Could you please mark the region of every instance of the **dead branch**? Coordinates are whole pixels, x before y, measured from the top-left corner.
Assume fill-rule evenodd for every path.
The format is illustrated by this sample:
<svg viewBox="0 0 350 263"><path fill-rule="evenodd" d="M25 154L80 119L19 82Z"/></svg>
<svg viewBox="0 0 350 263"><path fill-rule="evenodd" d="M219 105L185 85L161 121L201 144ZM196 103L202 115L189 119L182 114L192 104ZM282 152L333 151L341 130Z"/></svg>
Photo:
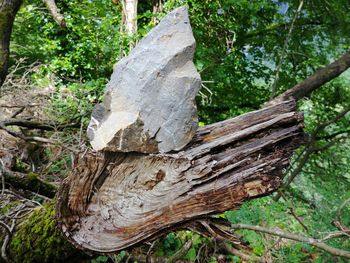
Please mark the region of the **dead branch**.
<svg viewBox="0 0 350 263"><path fill-rule="evenodd" d="M0 221L0 226L2 226L5 230L6 234L1 248L1 255L5 262L12 262L12 261L7 255L7 248L13 232L15 228L16 222L16 218L24 211L17 211L17 212L13 218L12 219L11 227L10 227L6 224L4 222Z"/></svg>
<svg viewBox="0 0 350 263"><path fill-rule="evenodd" d="M245 261L250 262L257 262L266 263L266 261L264 259L257 257L253 255L248 255L241 251L235 248L224 242L223 241L221 247L225 250L230 254L236 255L240 257Z"/></svg>
<svg viewBox="0 0 350 263"><path fill-rule="evenodd" d="M4 222L0 221L0 226L4 229L6 233L1 249L1 255L5 262L11 262L11 261L7 255L7 252L6 252L9 241L12 235L12 231L14 230L15 222L13 219L11 227L10 227L6 224Z"/></svg>
<svg viewBox="0 0 350 263"><path fill-rule="evenodd" d="M14 105L0 104L0 107L3 108L20 108L25 107L23 108L32 107L38 107L43 105L35 103L34 103L30 103L26 105Z"/></svg>
<svg viewBox="0 0 350 263"><path fill-rule="evenodd" d="M188 240L183 246L180 250L179 250L166 261L166 263L174 263L181 259L181 258L185 256L191 247L192 245L192 240Z"/></svg>
<svg viewBox="0 0 350 263"><path fill-rule="evenodd" d="M15 118L16 117L25 110L25 107L23 106L21 107L17 110L11 115L11 118Z"/></svg>
<svg viewBox="0 0 350 263"><path fill-rule="evenodd" d="M26 197L18 193L20 192L16 190L11 190L5 189L5 193L8 194L12 195L19 199L20 201L27 202L31 203L36 206L42 206L41 203L38 202L34 200L26 198Z"/></svg>
<svg viewBox="0 0 350 263"><path fill-rule="evenodd" d="M23 119L19 119L11 118L0 122L0 125L2 125L6 127L9 126L16 126L23 127L29 129L36 129L48 131L62 131L66 129L73 128L79 128L80 126L80 122L64 124L50 123L44 123L35 121L31 121Z"/></svg>
<svg viewBox="0 0 350 263"><path fill-rule="evenodd" d="M281 229L272 229L264 227L244 224L234 224L230 226L234 229L246 229L255 231L263 233L269 234L296 241L306 243L313 246L323 250L333 255L348 258L350 259L350 252L336 248L330 246L320 240L309 237L298 235L280 230Z"/></svg>
<svg viewBox="0 0 350 263"><path fill-rule="evenodd" d="M27 142L37 142L47 144L60 145L60 142L55 140L53 140L46 138L35 136L25 136L22 134L11 130L6 128L0 123L0 129L3 130L12 136L23 140Z"/></svg>
<svg viewBox="0 0 350 263"><path fill-rule="evenodd" d="M5 176L4 174L5 166L1 158L0 159L0 172L2 187L1 194L4 194L5 188Z"/></svg>
<svg viewBox="0 0 350 263"><path fill-rule="evenodd" d="M18 188L32 191L44 196L51 198L53 198L55 195L57 188L53 185L49 183L45 182L40 179L35 175L19 173L20 172L14 172L7 169L4 169L4 174L6 182L16 188Z"/></svg>
<svg viewBox="0 0 350 263"><path fill-rule="evenodd" d="M337 212L337 221L333 222L336 227L337 227L345 234L349 237L350 237L350 229L346 226L343 223L342 216L342 212L345 206L349 204L350 202L350 198L349 198L343 202L343 203L339 208Z"/></svg>
<svg viewBox="0 0 350 263"><path fill-rule="evenodd" d="M345 237L350 237L349 235L342 231L335 231L328 234L328 235L321 239L319 240L324 241L325 241L330 239L342 237L347 236Z"/></svg>
<svg viewBox="0 0 350 263"><path fill-rule="evenodd" d="M299 160L298 164L295 169L293 169L291 173L287 179L283 184L279 191L273 199L277 202L281 196L282 191L287 188L300 173L312 154L326 149L334 145L337 140L343 138L337 138L333 137L331 141L326 144L322 146L317 146L315 145L317 138L318 134L325 128L331 124L335 123L343 117L350 111L350 107L349 107L340 112L336 116L329 120L325 122L318 125L310 137L308 143L305 148L305 149L301 155L301 159Z"/></svg>

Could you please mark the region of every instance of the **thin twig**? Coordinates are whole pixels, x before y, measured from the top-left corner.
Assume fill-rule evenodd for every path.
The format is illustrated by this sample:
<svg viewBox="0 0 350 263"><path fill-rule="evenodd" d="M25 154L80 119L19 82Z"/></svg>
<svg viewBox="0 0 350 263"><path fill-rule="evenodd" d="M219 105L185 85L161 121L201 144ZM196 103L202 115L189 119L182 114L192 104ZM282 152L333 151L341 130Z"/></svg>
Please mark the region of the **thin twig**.
<svg viewBox="0 0 350 263"><path fill-rule="evenodd" d="M184 246L168 259L166 263L174 263L176 262L186 255L190 248L191 248L192 244L192 240L188 240L184 245Z"/></svg>
<svg viewBox="0 0 350 263"><path fill-rule="evenodd" d="M333 232L329 234L325 237L319 240L324 241L331 239L345 236L348 237L350 236L342 231L335 231L337 232Z"/></svg>
<svg viewBox="0 0 350 263"><path fill-rule="evenodd" d="M23 106L21 107L17 110L11 115L11 118L14 118L24 111L25 107Z"/></svg>
<svg viewBox="0 0 350 263"><path fill-rule="evenodd" d="M294 24L301 11L303 4L303 0L301 0L299 4L299 6L295 14L291 24L289 30L288 34L285 40L283 48L280 56L279 63L277 66L275 75L275 79L272 85L272 87L271 98L273 98L275 96L277 84L279 79L279 73L282 66L283 61L285 56L291 36L294 26Z"/></svg>
<svg viewBox="0 0 350 263"><path fill-rule="evenodd" d="M350 237L350 229L345 226L342 221L342 212L345 206L349 203L350 203L350 198L349 198L343 202L343 203L339 208L337 212L337 218L338 220L333 223L345 234Z"/></svg>
<svg viewBox="0 0 350 263"><path fill-rule="evenodd" d="M12 231L14 230L15 224L15 219L13 219L12 222L11 227L10 227L6 224L5 223L0 221L0 226L1 226L5 229L6 233L1 249L1 255L5 262L11 262L11 261L8 257L6 252L8 244L12 235Z"/></svg>
<svg viewBox="0 0 350 263"><path fill-rule="evenodd" d="M277 238L279 239L275 242L265 250L263 256L262 254L261 258L264 258L270 250L271 250L282 240L281 236L280 238Z"/></svg>
<svg viewBox="0 0 350 263"><path fill-rule="evenodd" d="M29 129L36 129L50 131L62 131L69 128L80 128L80 124L79 122L64 124L48 123L44 123L36 121L31 121L23 119L10 118L1 122L3 126L16 126L23 127Z"/></svg>
<svg viewBox="0 0 350 263"><path fill-rule="evenodd" d="M7 190L6 188L5 193L10 194L15 196L23 201L28 201L38 206L40 206L43 207L41 206L43 205L38 202L37 201L26 198L23 196L13 191Z"/></svg>
<svg viewBox="0 0 350 263"><path fill-rule="evenodd" d="M258 262L265 263L266 261L261 258L257 257L253 255L248 255L237 249L233 247L228 245L227 243L223 242L222 241L222 246L227 252L231 254L236 255L242 258L242 260L250 262Z"/></svg>
<svg viewBox="0 0 350 263"><path fill-rule="evenodd" d="M301 153L301 158L296 168L292 170L290 175L285 181L282 186L280 190L272 200L278 201L281 196L282 191L287 188L300 173L312 154L318 152L322 151L332 146L338 140L343 138L339 137L333 137L331 141L326 144L322 146L316 147L315 145L318 134L325 128L331 124L335 123L346 115L350 111L350 107L346 107L345 109L329 120L323 123L319 124L313 132L309 140L308 146L306 145L304 150L302 154Z"/></svg>
<svg viewBox="0 0 350 263"><path fill-rule="evenodd" d="M0 173L2 185L2 189L1 194L3 195L5 191L5 178L4 171L5 169L4 164L1 158L0 159Z"/></svg>
<svg viewBox="0 0 350 263"><path fill-rule="evenodd" d="M246 229L269 234L292 240L301 242L306 243L323 250L333 255L348 258L350 259L350 251L348 251L336 248L329 246L320 240L309 237L298 235L280 230L281 229L272 229L259 226L250 225L244 224L234 224L230 226L234 229Z"/></svg>
<svg viewBox="0 0 350 263"><path fill-rule="evenodd" d="M156 239L154 242L152 242L151 246L150 246L146 255L146 263L149 263L150 262L150 258L152 250L155 245L157 241Z"/></svg>

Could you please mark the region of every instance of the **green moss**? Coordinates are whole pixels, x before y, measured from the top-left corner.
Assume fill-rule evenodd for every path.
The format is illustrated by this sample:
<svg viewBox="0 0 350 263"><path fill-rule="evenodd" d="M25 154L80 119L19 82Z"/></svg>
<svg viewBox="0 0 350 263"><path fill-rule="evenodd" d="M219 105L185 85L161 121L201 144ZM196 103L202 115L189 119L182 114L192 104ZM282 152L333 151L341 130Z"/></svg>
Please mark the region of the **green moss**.
<svg viewBox="0 0 350 263"><path fill-rule="evenodd" d="M36 209L28 219L21 224L11 240L10 249L14 262L58 262L69 261L72 254L76 252L76 249L63 238L56 226L55 213L55 206L53 202L42 207Z"/></svg>

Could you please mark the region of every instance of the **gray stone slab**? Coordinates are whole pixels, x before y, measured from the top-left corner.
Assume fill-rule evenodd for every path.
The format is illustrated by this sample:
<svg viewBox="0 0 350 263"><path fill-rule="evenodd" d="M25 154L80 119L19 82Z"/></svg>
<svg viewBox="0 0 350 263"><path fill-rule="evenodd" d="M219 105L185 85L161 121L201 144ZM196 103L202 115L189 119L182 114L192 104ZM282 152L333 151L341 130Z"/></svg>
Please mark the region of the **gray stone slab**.
<svg viewBox="0 0 350 263"><path fill-rule="evenodd" d="M182 149L193 137L197 129L198 123L197 110L195 102L195 97L201 85L201 79L193 63L193 57L195 49L195 41L190 24L187 7L180 7L170 13L138 43L128 56L119 61L115 66L111 79L107 86L103 102L95 107L88 129L88 134L92 147L98 151L111 151L155 153L159 152L163 153Z"/></svg>

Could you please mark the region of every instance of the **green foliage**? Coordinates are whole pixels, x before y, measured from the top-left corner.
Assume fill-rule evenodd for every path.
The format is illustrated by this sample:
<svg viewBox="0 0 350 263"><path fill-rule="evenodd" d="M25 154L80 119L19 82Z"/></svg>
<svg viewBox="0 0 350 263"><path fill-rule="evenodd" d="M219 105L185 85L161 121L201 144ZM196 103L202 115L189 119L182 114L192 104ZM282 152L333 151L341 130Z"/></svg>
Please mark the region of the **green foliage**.
<svg viewBox="0 0 350 263"><path fill-rule="evenodd" d="M56 227L54 203L52 203L42 207L36 208L30 218L24 222L12 238L10 244L10 248L13 253L11 258L16 262L62 262L68 259L76 250L62 237L60 232Z"/></svg>
<svg viewBox="0 0 350 263"><path fill-rule="evenodd" d="M37 0L27 1L21 9L16 18L13 32L12 50L15 58L25 57L29 63L36 61L43 63L42 67L32 76L33 80L41 86L53 88L52 108L51 113L54 118L61 122L70 122L82 118L85 125L88 121L88 117L91 113L94 104L100 101L106 83L111 74L114 63L127 52L129 38L119 33L121 14L119 6L114 5L111 0L97 1L56 1L65 16L67 27L62 29L57 26L43 6L42 2ZM22 47L21 43L27 43L26 48Z"/></svg>
<svg viewBox="0 0 350 263"><path fill-rule="evenodd" d="M45 9L41 1L33 0L28 2L21 9L16 19L13 36L14 38L13 44L15 54L21 57L27 57L34 61L40 59L41 62L48 63L47 71L56 74L66 80L65 78L72 78L95 79L99 77L109 77L111 72L113 63L118 59L118 54L121 40L118 34L119 30L119 21L121 17L120 11L112 2L107 0L101 1L57 1L58 6L65 16L67 28L63 29L59 28ZM17 43L28 43L25 49L19 47Z"/></svg>
<svg viewBox="0 0 350 263"><path fill-rule="evenodd" d="M70 170L71 166L72 159L70 155L64 155L57 159L55 159L50 163L49 163L45 170L45 172L49 175L64 175ZM52 152L48 149L50 148L46 148L45 151L45 155L47 155L49 159L50 157L51 154L52 156Z"/></svg>
<svg viewBox="0 0 350 263"><path fill-rule="evenodd" d="M107 262L109 258L106 256L100 256L95 259L91 260L91 263L98 263Z"/></svg>
<svg viewBox="0 0 350 263"><path fill-rule="evenodd" d="M161 256L170 256L180 249L182 246L183 245L179 237L174 233L171 233L167 235L166 236L159 246L157 246L156 251L156 255Z"/></svg>

